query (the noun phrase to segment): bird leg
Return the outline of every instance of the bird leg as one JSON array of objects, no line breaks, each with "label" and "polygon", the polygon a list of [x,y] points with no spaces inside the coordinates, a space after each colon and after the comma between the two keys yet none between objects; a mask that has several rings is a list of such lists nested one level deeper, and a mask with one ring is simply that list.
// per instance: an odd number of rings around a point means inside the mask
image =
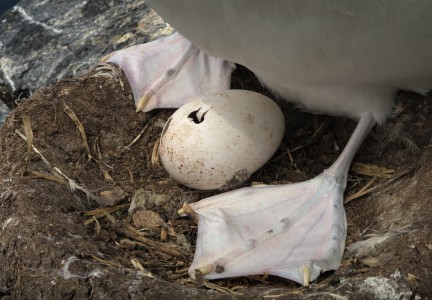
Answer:
[{"label": "bird leg", "polygon": [[198,235],[194,260],[189,270],[191,277],[202,276],[207,279],[211,279],[240,276],[267,273],[287,278],[302,284],[307,285],[323,271],[337,269],[340,265],[343,254],[347,229],[345,212],[343,206],[343,198],[349,166],[355,154],[375,122],[371,114],[365,113],[361,118],[352,136],[342,153],[332,166],[317,177],[304,182],[287,185],[261,185],[232,191],[211,197],[189,205],[198,215]]},{"label": "bird leg", "polygon": [[231,74],[236,65],[222,59],[212,57],[207,55],[178,33],[175,33],[169,36],[144,44],[134,46],[114,52],[102,58],[102,62],[112,62],[118,64],[124,71],[132,89],[138,113],[141,109],[146,112],[156,108],[177,108],[198,96],[209,93],[229,89]]}]

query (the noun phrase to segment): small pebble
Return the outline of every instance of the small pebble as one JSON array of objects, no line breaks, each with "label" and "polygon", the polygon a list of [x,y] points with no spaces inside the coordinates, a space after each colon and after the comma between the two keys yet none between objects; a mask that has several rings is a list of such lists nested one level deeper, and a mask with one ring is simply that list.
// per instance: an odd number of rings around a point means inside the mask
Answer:
[{"label": "small pebble", "polygon": [[135,211],[145,209],[150,210],[155,207],[159,207],[163,205],[168,202],[169,198],[166,194],[158,194],[151,191],[147,191],[143,189],[138,189],[133,196],[131,202],[128,212],[131,216]]}]

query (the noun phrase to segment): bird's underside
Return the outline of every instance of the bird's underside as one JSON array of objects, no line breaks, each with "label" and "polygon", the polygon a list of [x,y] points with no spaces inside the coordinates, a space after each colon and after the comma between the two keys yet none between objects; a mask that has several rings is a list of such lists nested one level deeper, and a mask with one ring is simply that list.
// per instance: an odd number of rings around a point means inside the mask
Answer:
[{"label": "bird's underside", "polygon": [[283,98],[294,102],[309,111],[359,118],[365,112],[372,112],[377,122],[382,123],[390,115],[394,98],[398,89],[410,90],[425,93],[432,85],[432,50],[432,2],[427,0],[414,1],[396,0],[390,1],[370,0],[356,1],[334,0],[274,0],[270,1],[252,0],[199,0],[148,0],[149,5],[182,35],[207,54],[246,66],[269,88]]}]

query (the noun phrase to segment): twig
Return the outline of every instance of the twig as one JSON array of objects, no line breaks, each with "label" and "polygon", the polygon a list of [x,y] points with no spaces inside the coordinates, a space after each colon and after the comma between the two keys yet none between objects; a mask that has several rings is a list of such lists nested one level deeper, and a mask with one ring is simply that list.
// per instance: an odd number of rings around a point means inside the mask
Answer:
[{"label": "twig", "polygon": [[142,274],[148,277],[153,278],[154,278],[154,275],[149,271],[145,269],[142,265],[136,258],[132,258],[131,261],[131,262],[135,269],[136,269],[142,272]]},{"label": "twig", "polygon": [[118,268],[124,268],[124,266],[120,264],[105,260],[98,257],[92,254],[85,254],[82,256],[88,256],[94,259],[100,263],[107,266]]},{"label": "twig", "polygon": [[131,143],[126,146],[124,146],[122,152],[125,151],[131,150],[130,149],[141,137],[147,130],[149,126],[149,124],[146,124],[139,134],[133,139]]},{"label": "twig", "polygon": [[268,298],[275,299],[283,297],[287,299],[289,299],[289,296],[297,296],[304,295],[304,290],[298,289],[295,290],[286,292],[285,292],[278,294],[264,295],[263,298],[266,299]]},{"label": "twig", "polygon": [[105,210],[105,211],[104,215],[106,216],[108,220],[110,220],[112,224],[115,224],[116,223],[116,219],[111,214]]},{"label": "twig", "polygon": [[[379,184],[367,190],[365,190],[361,196],[372,193],[378,190],[378,189],[382,190],[385,186],[387,186],[396,181],[400,179],[406,175],[414,171],[417,168],[412,168],[408,170],[407,170],[396,176],[388,180],[387,182]],[[356,197],[353,199],[346,200],[349,198],[347,197],[348,198],[344,200],[344,204],[346,204],[358,197]]]},{"label": "twig", "polygon": [[375,177],[374,177],[368,182],[357,192],[353,194],[346,197],[344,201],[345,204],[348,203],[353,200],[367,194],[369,192],[368,188],[371,184],[375,182],[377,178]]},{"label": "twig", "polygon": [[97,208],[99,209],[92,210],[85,212],[85,215],[88,216],[95,216],[96,218],[100,218],[104,217],[106,213],[111,213],[117,211],[121,209],[130,206],[127,204],[121,204],[123,205],[118,205],[111,207]]},{"label": "twig", "polygon": [[182,277],[187,276],[189,275],[187,270],[179,273],[166,275],[168,276],[167,277],[171,280],[175,280]]},{"label": "twig", "polygon": [[237,295],[242,295],[242,293],[239,293],[231,290],[231,289],[220,286],[216,284],[205,281],[203,285],[211,289],[216,290],[223,293],[229,293]]},{"label": "twig", "polygon": [[135,241],[128,239],[124,238],[126,239],[121,239],[118,243],[119,246],[128,247],[128,248],[133,247],[137,247],[137,246],[145,248],[147,251],[149,248],[149,246],[143,243],[136,241]]},{"label": "twig", "polygon": [[97,235],[99,235],[101,228],[101,226],[99,222],[95,216],[94,215],[92,219],[95,221],[95,230]]},{"label": "twig", "polygon": [[183,257],[184,255],[179,251],[171,247],[164,244],[159,243],[147,238],[140,232],[136,229],[129,225],[127,225],[125,230],[123,229],[118,229],[119,233],[123,235],[141,242],[164,253],[177,257]]}]

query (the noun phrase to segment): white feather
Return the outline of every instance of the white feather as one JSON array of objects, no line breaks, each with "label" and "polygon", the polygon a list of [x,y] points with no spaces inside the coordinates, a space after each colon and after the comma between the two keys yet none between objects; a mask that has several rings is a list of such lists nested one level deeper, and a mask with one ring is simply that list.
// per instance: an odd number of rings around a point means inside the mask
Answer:
[{"label": "white feather", "polygon": [[380,0],[347,1],[339,0],[277,0],[273,1],[253,0],[182,0],[150,0],[150,5],[176,29],[208,54],[244,65],[250,69],[269,87],[284,98],[298,103],[310,110],[359,118],[362,113],[371,112],[379,123],[390,114],[394,96],[398,89],[407,89],[424,93],[432,84],[432,1]]}]

